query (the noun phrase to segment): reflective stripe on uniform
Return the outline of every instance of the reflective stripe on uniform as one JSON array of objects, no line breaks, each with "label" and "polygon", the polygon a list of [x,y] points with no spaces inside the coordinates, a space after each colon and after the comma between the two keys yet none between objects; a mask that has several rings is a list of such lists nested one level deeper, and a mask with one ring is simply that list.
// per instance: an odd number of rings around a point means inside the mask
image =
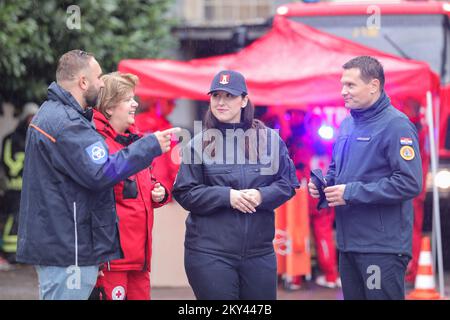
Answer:
[{"label": "reflective stripe on uniform", "polygon": [[14,222],[14,214],[9,214],[6,223],[4,227],[4,231],[2,240],[3,240],[2,250],[5,252],[10,253],[15,253],[17,250],[17,235],[12,235],[11,232]]}]

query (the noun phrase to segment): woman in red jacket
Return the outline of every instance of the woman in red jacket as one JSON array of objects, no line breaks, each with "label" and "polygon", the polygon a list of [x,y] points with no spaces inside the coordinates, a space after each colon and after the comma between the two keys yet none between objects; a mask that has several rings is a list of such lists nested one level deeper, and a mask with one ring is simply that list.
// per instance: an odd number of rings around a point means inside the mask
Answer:
[{"label": "woman in red jacket", "polygon": [[[125,258],[108,262],[98,280],[98,286],[103,287],[108,300],[150,300],[150,275],[153,219],[153,208],[160,207],[168,202],[170,197],[169,191],[153,178],[151,174],[150,167],[121,182],[114,187],[117,213],[119,221],[120,242]],[[132,74],[113,72],[102,77],[105,86],[100,93],[98,106],[93,117],[97,131],[104,137],[111,154],[118,151],[141,137],[134,126],[136,109],[138,105],[134,98],[134,90],[139,77]]]}]

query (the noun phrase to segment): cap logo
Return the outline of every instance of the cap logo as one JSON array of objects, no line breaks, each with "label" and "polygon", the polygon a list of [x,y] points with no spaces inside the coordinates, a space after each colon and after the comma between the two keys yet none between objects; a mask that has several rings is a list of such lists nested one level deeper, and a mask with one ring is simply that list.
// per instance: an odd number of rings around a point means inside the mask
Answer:
[{"label": "cap logo", "polygon": [[222,74],[219,83],[223,85],[229,84],[230,76],[229,74]]}]

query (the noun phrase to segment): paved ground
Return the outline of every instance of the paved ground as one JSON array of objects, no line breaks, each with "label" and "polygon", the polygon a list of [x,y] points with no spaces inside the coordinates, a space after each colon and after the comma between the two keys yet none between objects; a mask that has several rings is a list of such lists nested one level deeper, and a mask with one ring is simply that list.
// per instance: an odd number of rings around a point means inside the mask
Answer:
[{"label": "paved ground", "polygon": [[[14,271],[0,271],[0,300],[34,300],[38,299],[37,278],[35,271],[32,267],[23,265],[17,265]],[[288,292],[280,288],[278,291],[278,300],[342,300],[342,294],[340,289],[328,289],[319,287],[309,280],[303,284],[301,289],[296,291]],[[157,287],[152,289],[152,298],[155,300],[192,300],[195,298],[190,287],[172,288],[165,288]],[[450,295],[450,272],[447,271],[445,276],[446,292],[447,296]]]}]

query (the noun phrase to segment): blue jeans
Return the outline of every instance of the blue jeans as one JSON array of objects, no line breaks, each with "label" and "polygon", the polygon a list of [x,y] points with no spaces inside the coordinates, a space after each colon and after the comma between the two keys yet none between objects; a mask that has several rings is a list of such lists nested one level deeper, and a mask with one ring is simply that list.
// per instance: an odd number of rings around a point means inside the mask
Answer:
[{"label": "blue jeans", "polygon": [[73,266],[65,267],[48,266],[36,265],[35,268],[38,274],[39,286],[39,296],[40,300],[87,300],[89,297],[97,281],[98,270],[98,266],[87,266],[77,267]]}]

